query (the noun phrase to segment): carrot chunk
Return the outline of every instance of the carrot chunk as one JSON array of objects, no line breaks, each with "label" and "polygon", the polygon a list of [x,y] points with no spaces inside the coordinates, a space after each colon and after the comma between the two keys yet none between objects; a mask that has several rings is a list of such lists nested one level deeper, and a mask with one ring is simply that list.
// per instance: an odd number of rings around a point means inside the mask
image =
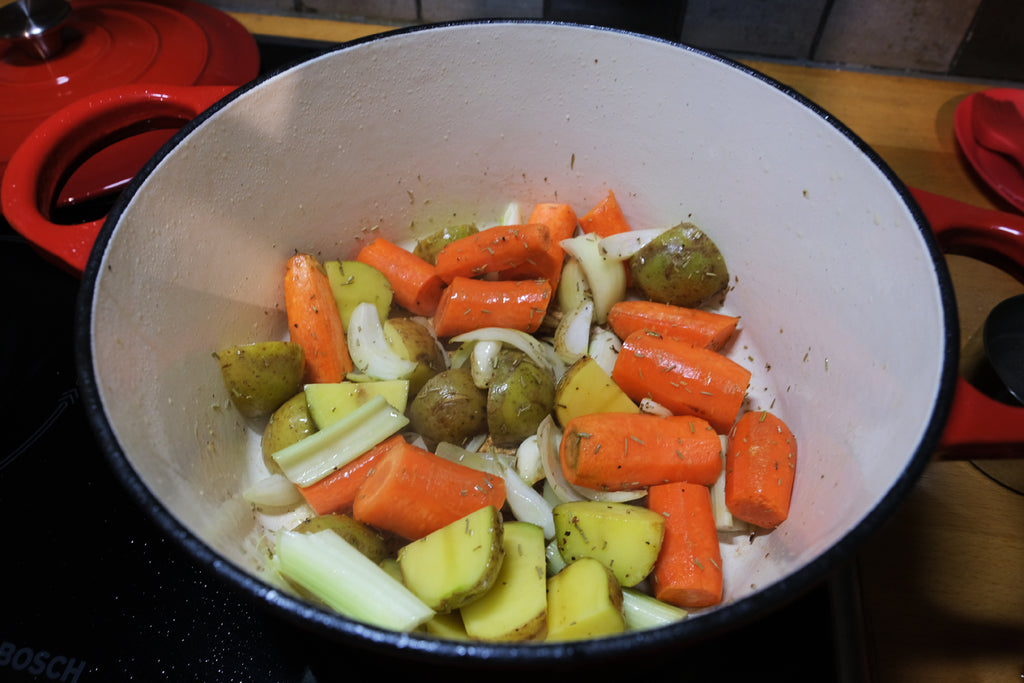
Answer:
[{"label": "carrot chunk", "polygon": [[608,313],[608,324],[622,340],[637,330],[644,330],[664,337],[715,350],[721,349],[733,334],[740,318],[704,310],[645,300],[625,300],[613,304]]},{"label": "carrot chunk", "polygon": [[775,414],[765,411],[751,411],[741,415],[729,435],[726,457],[725,490],[726,505],[735,517],[763,528],[772,529],[782,523],[788,516],[795,476],[797,453],[796,439],[786,424]]},{"label": "carrot chunk", "polygon": [[284,283],[285,307],[291,341],[300,345],[304,351],[306,363],[304,374],[305,381],[312,383],[338,383],[354,368],[348,349],[341,317],[335,302],[328,277],[319,261],[312,255],[300,253],[291,257],[287,262]]},{"label": "carrot chunk", "polygon": [[404,436],[397,434],[382,442],[348,464],[309,486],[298,488],[299,492],[318,515],[334,513],[347,513],[351,511],[357,493],[368,473],[390,449],[404,441]]},{"label": "carrot chunk", "polygon": [[448,337],[486,327],[503,327],[531,333],[537,330],[544,319],[552,294],[551,284],[545,280],[479,280],[474,278],[456,277],[445,290],[438,305],[433,319],[435,333],[440,337]]},{"label": "carrot chunk", "polygon": [[638,403],[644,398],[650,398],[677,415],[690,414],[706,419],[716,431],[722,434],[728,433],[739,414],[751,376],[750,371],[718,352],[637,330],[626,338],[616,360],[612,374],[613,379],[631,399]]},{"label": "carrot chunk", "polygon": [[368,473],[357,494],[353,506],[353,517],[357,520],[397,534],[409,540],[418,539],[485,506],[492,505],[498,509],[504,506],[506,491],[503,479],[446,459],[419,447],[403,441],[390,448]]},{"label": "carrot chunk", "polygon": [[378,238],[361,248],[357,256],[357,260],[375,268],[384,274],[394,290],[394,300],[405,309],[417,315],[429,316],[434,314],[445,284],[435,271],[435,267],[422,258],[384,238]]},{"label": "carrot chunk", "polygon": [[710,490],[705,486],[683,483],[672,483],[653,486],[648,490],[648,508],[665,515],[666,523],[662,546],[651,576],[655,598],[685,608],[707,607],[721,602],[723,589],[722,559],[711,505]]},{"label": "carrot chunk", "polygon": [[595,206],[579,219],[579,224],[584,233],[595,233],[600,236],[604,237],[628,231],[631,227],[624,215],[613,191],[609,190],[608,194]]},{"label": "carrot chunk", "polygon": [[716,481],[721,471],[721,441],[718,435],[704,419],[687,416],[664,417],[640,413],[592,413],[571,418],[565,428],[558,451],[564,476],[572,484],[598,490],[632,490],[668,482],[690,482],[710,485]]},{"label": "carrot chunk", "polygon": [[546,274],[552,269],[551,236],[547,226],[537,223],[517,225],[496,226],[453,241],[444,246],[437,255],[435,268],[439,278],[450,284],[455,277],[473,278],[517,267],[527,267],[535,272],[535,277],[542,273]]},{"label": "carrot chunk", "polygon": [[500,279],[529,279],[536,278],[547,279],[551,284],[553,289],[557,289],[564,263],[565,253],[560,243],[564,239],[573,238],[578,224],[578,218],[572,206],[566,203],[546,202],[535,205],[527,222],[546,226],[550,235],[550,246],[548,250],[548,258],[525,263],[518,266],[500,271],[499,275]]}]

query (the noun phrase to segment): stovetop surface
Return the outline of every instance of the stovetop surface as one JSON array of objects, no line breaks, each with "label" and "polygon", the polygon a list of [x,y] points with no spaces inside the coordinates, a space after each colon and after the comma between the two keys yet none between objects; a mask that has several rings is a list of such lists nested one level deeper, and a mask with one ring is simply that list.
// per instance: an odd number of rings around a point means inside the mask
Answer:
[{"label": "stovetop surface", "polygon": [[[454,673],[425,663],[383,657],[328,641],[281,621],[213,577],[172,541],[165,539],[116,481],[94,439],[78,398],[72,346],[78,280],[47,262],[5,222],[0,222],[0,285],[6,305],[0,342],[3,427],[0,431],[0,507],[6,520],[0,566],[4,595],[0,608],[0,681],[167,681],[312,683],[341,680],[363,665],[379,673]],[[647,660],[606,664],[593,677],[652,675],[654,679],[713,676],[730,680],[768,675],[785,680],[836,680],[840,650],[848,644],[827,584],[762,620],[700,645]],[[318,51],[325,45],[258,37],[265,71]]]}]

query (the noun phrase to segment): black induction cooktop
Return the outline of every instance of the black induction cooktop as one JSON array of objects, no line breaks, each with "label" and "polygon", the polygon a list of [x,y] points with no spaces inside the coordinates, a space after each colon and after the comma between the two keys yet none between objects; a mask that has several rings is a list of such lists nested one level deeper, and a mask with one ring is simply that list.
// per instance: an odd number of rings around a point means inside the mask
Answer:
[{"label": "black induction cooktop", "polygon": [[[76,682],[165,681],[314,683],[350,679],[355,671],[402,674],[467,675],[465,670],[439,668],[423,662],[388,658],[333,643],[277,619],[212,577],[171,541],[165,539],[116,482],[93,438],[78,397],[72,347],[77,279],[47,262],[4,221],[0,225],[0,285],[3,295],[0,457],[0,508],[5,519],[0,564],[0,681],[72,681]],[[595,678],[647,676],[647,680],[811,680],[862,680],[862,656],[850,573],[846,572],[764,619],[697,646],[642,661],[607,663],[580,676]],[[257,36],[265,71],[319,52],[328,45]]]}]

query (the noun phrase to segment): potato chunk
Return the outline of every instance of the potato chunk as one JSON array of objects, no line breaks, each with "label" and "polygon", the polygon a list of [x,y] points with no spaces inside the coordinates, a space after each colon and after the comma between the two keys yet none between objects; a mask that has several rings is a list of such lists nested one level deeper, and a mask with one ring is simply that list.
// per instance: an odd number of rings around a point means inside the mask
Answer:
[{"label": "potato chunk", "polygon": [[570,366],[560,379],[556,388],[554,407],[555,416],[559,424],[564,427],[572,418],[580,415],[596,413],[616,412],[639,413],[639,408],[614,381],[595,359],[589,356],[584,356]]},{"label": "potato chunk", "polygon": [[662,544],[666,522],[662,515],[642,507],[623,503],[591,501],[565,502],[554,507],[554,521],[559,552],[568,564],[582,558],[594,558],[612,571],[621,586],[631,587],[643,580],[652,571]]},{"label": "potato chunk", "polygon": [[409,392],[409,381],[403,379],[366,382],[343,381],[338,383],[321,383],[305,385],[304,390],[310,414],[317,427],[321,429],[341,419],[377,395],[383,396],[395,410],[404,413],[407,407]]},{"label": "potato chunk", "polygon": [[536,637],[545,631],[547,609],[545,560],[545,541],[542,529],[535,525],[519,521],[504,523],[504,559],[495,583],[487,593],[461,609],[461,613],[466,632],[471,638],[490,641],[520,641]]},{"label": "potato chunk", "polygon": [[487,506],[402,547],[398,553],[398,561],[405,586],[436,612],[447,612],[460,608],[487,592],[495,582],[504,559],[503,538],[503,521],[499,511],[494,506]]},{"label": "potato chunk", "polygon": [[558,641],[585,639],[613,635],[625,631],[625,623],[622,611],[623,596],[621,588],[611,571],[597,560],[590,558],[583,558],[570,564],[548,580],[548,626],[547,641]]}]

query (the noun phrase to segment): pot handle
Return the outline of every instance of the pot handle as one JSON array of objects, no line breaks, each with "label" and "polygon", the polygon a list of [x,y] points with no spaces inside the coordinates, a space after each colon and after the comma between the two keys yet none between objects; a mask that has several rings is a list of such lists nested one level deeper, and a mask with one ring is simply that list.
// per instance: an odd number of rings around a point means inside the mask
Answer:
[{"label": "pot handle", "polygon": [[[974,206],[943,196],[911,188],[911,193],[928,220],[943,252],[974,258],[999,268],[1024,283],[1024,217]],[[989,397],[960,375],[954,394],[950,415],[939,445],[939,456],[947,459],[1024,457],[1024,407],[1013,406]]]},{"label": "pot handle", "polygon": [[79,277],[84,269],[93,245],[105,218],[74,225],[58,225],[49,220],[49,211],[62,185],[79,165],[99,150],[133,135],[152,130],[179,128],[236,88],[225,86],[190,86],[128,85],[105,90],[75,102],[56,112],[36,128],[17,148],[7,165],[0,197],[4,215],[12,227],[40,249],[47,258]]}]

